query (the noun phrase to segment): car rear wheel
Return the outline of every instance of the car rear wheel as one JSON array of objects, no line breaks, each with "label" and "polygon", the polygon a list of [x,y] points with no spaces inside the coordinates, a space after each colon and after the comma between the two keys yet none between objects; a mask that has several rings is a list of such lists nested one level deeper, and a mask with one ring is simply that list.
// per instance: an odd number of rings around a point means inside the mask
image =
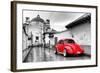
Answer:
[{"label": "car rear wheel", "polygon": [[65,48],[63,54],[64,57],[67,56],[67,53]]}]

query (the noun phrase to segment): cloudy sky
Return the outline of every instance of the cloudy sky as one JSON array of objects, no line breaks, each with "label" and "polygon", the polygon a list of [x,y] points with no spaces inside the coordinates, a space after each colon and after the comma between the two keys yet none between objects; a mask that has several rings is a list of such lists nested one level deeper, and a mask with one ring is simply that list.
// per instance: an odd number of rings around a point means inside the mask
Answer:
[{"label": "cloudy sky", "polygon": [[51,28],[56,29],[54,30],[61,31],[66,30],[65,26],[71,22],[75,20],[85,14],[86,13],[72,12],[62,12],[48,11],[40,11],[28,10],[24,10],[23,13],[23,23],[25,21],[25,17],[30,17],[30,21],[33,17],[34,18],[39,14],[42,19],[47,20],[45,19],[50,19],[50,24]]}]

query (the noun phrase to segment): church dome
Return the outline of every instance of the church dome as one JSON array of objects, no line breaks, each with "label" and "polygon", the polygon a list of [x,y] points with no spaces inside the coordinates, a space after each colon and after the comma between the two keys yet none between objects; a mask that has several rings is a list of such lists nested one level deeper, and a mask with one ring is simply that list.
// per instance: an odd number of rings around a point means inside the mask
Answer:
[{"label": "church dome", "polygon": [[41,15],[36,15],[38,16],[34,18],[30,21],[32,22],[36,21],[37,22],[45,23],[45,21],[39,16]]}]

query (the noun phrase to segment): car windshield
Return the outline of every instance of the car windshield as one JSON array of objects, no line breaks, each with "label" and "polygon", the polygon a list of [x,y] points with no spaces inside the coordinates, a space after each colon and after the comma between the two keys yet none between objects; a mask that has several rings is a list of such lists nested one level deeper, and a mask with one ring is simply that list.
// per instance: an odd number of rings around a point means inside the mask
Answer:
[{"label": "car windshield", "polygon": [[67,39],[63,41],[66,43],[75,43],[75,41],[71,39]]}]

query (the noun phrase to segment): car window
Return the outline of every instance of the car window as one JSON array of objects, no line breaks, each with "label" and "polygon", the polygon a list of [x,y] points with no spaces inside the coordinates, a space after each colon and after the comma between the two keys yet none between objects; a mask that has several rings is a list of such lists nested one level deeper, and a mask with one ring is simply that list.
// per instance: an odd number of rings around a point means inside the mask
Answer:
[{"label": "car window", "polygon": [[75,41],[71,39],[68,39],[63,41],[66,43],[75,43]]},{"label": "car window", "polygon": [[57,43],[62,44],[64,44],[64,42],[65,41],[61,40]]}]

